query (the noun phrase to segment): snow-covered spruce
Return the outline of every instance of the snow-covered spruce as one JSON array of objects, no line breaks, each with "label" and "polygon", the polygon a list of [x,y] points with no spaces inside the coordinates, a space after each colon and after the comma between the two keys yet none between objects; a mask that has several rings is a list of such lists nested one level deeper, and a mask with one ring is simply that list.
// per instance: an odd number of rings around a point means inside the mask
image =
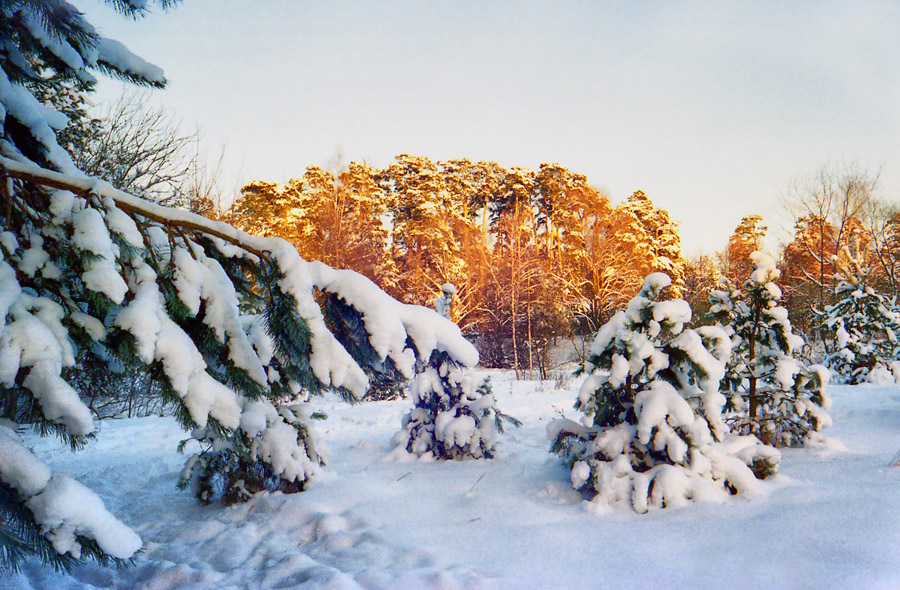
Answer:
[{"label": "snow-covered spruce", "polygon": [[[498,434],[502,432],[504,420],[519,427],[520,421],[501,412],[495,405],[489,377],[476,386],[471,370],[475,363],[463,364],[449,352],[436,350],[427,358],[419,357],[416,364],[417,372],[407,390],[414,406],[402,419],[402,428],[392,439],[397,451],[409,453],[421,458],[452,459],[475,458],[492,458],[494,443]],[[442,286],[442,295],[434,301],[435,310],[443,318],[450,322],[452,302],[456,287],[448,283]]]},{"label": "snow-covered spruce", "polygon": [[433,304],[435,311],[441,315],[441,316],[452,320],[453,310],[453,301],[456,291],[456,287],[451,283],[445,283],[441,288],[442,294],[434,300]]},{"label": "snow-covered spruce", "polygon": [[690,306],[684,300],[660,300],[660,295],[672,283],[667,275],[655,273],[647,277],[639,294],[598,331],[583,369],[588,375],[582,386],[575,407],[585,413],[580,423],[563,418],[548,425],[548,437],[553,441],[552,448],[571,469],[571,484],[598,505],[627,506],[642,514],[650,509],[679,506],[692,501],[718,500],[733,494],[754,495],[759,489],[757,479],[775,472],[781,455],[774,448],[761,444],[756,437],[729,435],[720,415],[726,399],[717,391],[730,353],[730,340],[721,328],[682,329],[691,316]]},{"label": "snow-covered spruce", "polygon": [[756,435],[764,442],[778,447],[797,446],[822,439],[820,431],[832,425],[827,411],[831,404],[825,390],[829,377],[829,371],[822,365],[806,365],[797,358],[797,351],[803,346],[803,338],[793,333],[787,310],[778,305],[782,292],[775,282],[780,275],[772,258],[760,251],[750,254],[754,268],[742,291],[734,287],[726,279],[722,279],[721,288],[710,292],[710,317],[731,337],[732,351],[720,389],[728,399],[726,406],[726,421],[735,433]]},{"label": "snow-covered spruce", "polygon": [[503,421],[519,426],[518,420],[501,412],[496,406],[489,379],[485,378],[478,385],[470,367],[461,366],[454,358],[444,351],[434,351],[407,388],[414,407],[402,417],[402,429],[393,437],[393,445],[417,457],[439,459],[492,458],[497,434],[503,431]]},{"label": "snow-covered spruce", "polygon": [[845,247],[836,261],[840,272],[836,276],[839,282],[835,292],[838,302],[824,309],[819,328],[830,342],[830,353],[825,362],[839,383],[855,384],[869,381],[879,383],[900,381],[900,344],[896,335],[900,327],[900,315],[896,308],[896,302],[886,297],[871,286],[869,278],[871,271],[850,255],[849,249]]}]

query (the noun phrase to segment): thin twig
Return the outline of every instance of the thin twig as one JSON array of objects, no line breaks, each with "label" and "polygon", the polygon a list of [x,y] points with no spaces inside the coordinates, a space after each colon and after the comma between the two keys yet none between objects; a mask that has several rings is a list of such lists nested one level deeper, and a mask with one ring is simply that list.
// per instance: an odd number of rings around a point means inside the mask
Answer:
[{"label": "thin twig", "polygon": [[466,496],[470,496],[475,488],[478,484],[485,476],[488,472],[484,472],[476,481],[473,485],[468,491],[465,495]]}]

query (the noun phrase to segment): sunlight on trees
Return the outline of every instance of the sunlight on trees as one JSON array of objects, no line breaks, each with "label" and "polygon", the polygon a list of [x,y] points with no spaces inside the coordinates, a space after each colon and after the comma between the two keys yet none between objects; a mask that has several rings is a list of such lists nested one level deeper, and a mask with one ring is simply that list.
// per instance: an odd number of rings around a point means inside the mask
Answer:
[{"label": "sunlight on trees", "polygon": [[684,289],[686,263],[682,255],[678,231],[668,212],[655,206],[640,190],[616,207],[585,178],[558,164],[542,164],[537,171],[463,159],[435,163],[428,158],[401,154],[384,170],[352,162],[344,169],[331,172],[310,166],[303,176],[280,186],[261,180],[248,183],[226,216],[231,223],[253,234],[282,237],[292,242],[305,257],[365,274],[393,296],[411,303],[429,305],[447,282],[457,286],[453,319],[478,342],[484,364],[547,375],[549,349],[563,337],[592,333],[637,291],[648,272],[661,271],[673,275],[676,290]]}]

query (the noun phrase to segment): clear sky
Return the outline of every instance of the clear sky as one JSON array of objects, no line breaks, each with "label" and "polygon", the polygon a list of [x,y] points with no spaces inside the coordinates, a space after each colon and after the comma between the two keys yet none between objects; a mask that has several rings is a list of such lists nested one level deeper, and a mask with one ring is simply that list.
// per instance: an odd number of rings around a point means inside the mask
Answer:
[{"label": "clear sky", "polygon": [[[792,182],[812,175],[825,164],[853,162],[873,172],[882,167],[881,196],[900,203],[900,3],[895,0],[622,1],[434,0],[193,0],[135,23],[121,17],[97,0],[74,0],[104,36],[115,38],[165,70],[170,87],[153,95],[190,128],[198,126],[211,153],[225,146],[229,190],[252,178],[281,182],[301,175],[308,165],[330,166],[337,157],[382,166],[402,152],[440,160],[460,157],[537,168],[541,162],[557,162],[583,175],[618,203],[639,188],[680,222],[686,252],[721,250],[742,215],[761,213],[773,230],[787,224],[778,201]],[[119,94],[119,82],[102,84],[101,98]]]}]

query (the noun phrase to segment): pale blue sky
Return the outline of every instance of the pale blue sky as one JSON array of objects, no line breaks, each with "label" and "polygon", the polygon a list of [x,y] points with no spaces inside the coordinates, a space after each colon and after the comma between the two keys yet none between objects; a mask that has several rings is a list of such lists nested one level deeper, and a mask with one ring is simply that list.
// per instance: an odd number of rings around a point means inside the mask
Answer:
[{"label": "pale blue sky", "polygon": [[[336,156],[383,166],[400,152],[440,159],[465,157],[535,168],[543,161],[557,162],[585,175],[617,203],[639,188],[680,221],[686,252],[720,250],[743,214],[761,213],[772,228],[785,224],[778,201],[793,180],[811,175],[828,162],[855,162],[872,171],[882,166],[882,196],[900,202],[900,3],[895,0],[796,0],[656,2],[652,1],[324,0],[187,0],[175,9],[135,23],[119,17],[96,0],[75,0],[105,36],[115,38],[164,70],[171,84],[154,96],[189,127],[199,126],[211,153],[225,145],[230,188],[252,178],[280,181],[301,175],[307,165],[328,165]],[[117,95],[118,83],[103,83],[101,96]]]}]

